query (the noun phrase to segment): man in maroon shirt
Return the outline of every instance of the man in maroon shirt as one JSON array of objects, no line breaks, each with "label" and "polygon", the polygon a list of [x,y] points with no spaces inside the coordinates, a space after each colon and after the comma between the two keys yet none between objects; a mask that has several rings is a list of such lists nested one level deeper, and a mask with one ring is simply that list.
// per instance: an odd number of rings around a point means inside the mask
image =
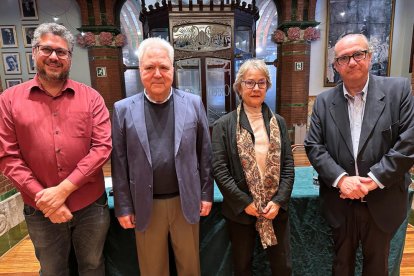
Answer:
[{"label": "man in maroon shirt", "polygon": [[0,113],[2,117],[0,121],[0,171],[14,183],[21,193],[24,201],[24,212],[29,233],[34,245],[36,254],[41,266],[41,275],[69,275],[68,260],[72,245],[76,254],[80,275],[105,275],[102,252],[109,223],[109,213],[107,205],[102,167],[109,157],[111,150],[110,125],[109,114],[103,99],[97,91],[83,84],[68,79],[74,42],[73,35],[63,26],[53,23],[46,23],[40,25],[35,31],[32,45],[37,74],[34,79],[6,90],[0,97]]}]

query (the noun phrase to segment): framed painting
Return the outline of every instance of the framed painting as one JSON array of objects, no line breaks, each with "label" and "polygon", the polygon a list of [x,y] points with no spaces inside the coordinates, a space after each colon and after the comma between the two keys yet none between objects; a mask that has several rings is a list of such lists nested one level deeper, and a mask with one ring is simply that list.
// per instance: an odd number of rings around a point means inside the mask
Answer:
[{"label": "framed painting", "polygon": [[38,20],[38,13],[36,0],[19,0],[19,4],[21,16],[22,21],[23,20]]},{"label": "framed painting", "polygon": [[34,32],[38,25],[22,25],[22,32],[24,47],[31,47],[32,41],[34,34]]},{"label": "framed painting", "polygon": [[410,63],[409,73],[412,73],[414,68],[413,69],[414,65],[414,61],[413,63],[414,57],[414,24],[413,26],[412,42],[411,48],[411,52]]},{"label": "framed painting", "polygon": [[0,26],[0,44],[2,47],[3,48],[9,48],[18,47],[18,43],[16,33],[16,28],[14,25],[10,25],[6,26],[7,25],[4,25]]},{"label": "framed painting", "polygon": [[22,79],[20,78],[16,78],[18,79],[5,79],[6,84],[6,88],[9,88],[15,85],[17,85],[21,83],[22,83]]},{"label": "framed painting", "polygon": [[22,73],[21,68],[20,57],[19,53],[2,53],[2,58],[4,70],[4,72],[6,75],[15,74],[20,74]]},{"label": "framed painting", "polygon": [[395,0],[327,0],[327,26],[325,60],[324,86],[334,86],[340,81],[340,77],[333,67],[333,62],[335,57],[334,48],[337,41],[347,34],[356,33],[364,34],[368,38],[372,52],[372,60],[371,73],[375,75],[384,76],[388,76],[390,68],[393,22]]},{"label": "framed painting", "polygon": [[29,74],[35,74],[36,72],[36,70],[32,54],[32,52],[27,52],[26,55],[26,59],[28,71]]}]

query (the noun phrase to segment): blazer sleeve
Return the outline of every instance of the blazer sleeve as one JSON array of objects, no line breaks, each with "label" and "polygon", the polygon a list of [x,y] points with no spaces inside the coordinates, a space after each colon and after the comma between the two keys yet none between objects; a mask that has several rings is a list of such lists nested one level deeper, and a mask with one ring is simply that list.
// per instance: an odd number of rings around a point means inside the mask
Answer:
[{"label": "blazer sleeve", "polygon": [[113,146],[111,164],[112,170],[112,179],[114,195],[115,215],[117,217],[129,215],[134,213],[133,203],[129,185],[128,167],[126,137],[123,120],[126,119],[120,116],[120,107],[115,104],[113,112],[112,133],[112,140]]},{"label": "blazer sleeve", "polygon": [[[395,179],[401,179],[409,170],[413,166],[414,160],[414,98],[411,91],[411,85],[407,79],[404,79],[404,83],[401,91],[398,127],[391,126],[391,131],[398,131],[398,138],[393,146],[381,159],[381,160],[370,168],[371,171],[378,180],[386,187],[395,183]],[[396,93],[398,92],[393,90],[388,93]]]},{"label": "blazer sleeve", "polygon": [[[242,213],[249,204],[253,202],[252,196],[242,191],[238,186],[233,176],[230,170],[230,160],[231,152],[227,149],[230,144],[230,136],[228,126],[223,120],[218,120],[213,127],[212,139],[213,161],[213,171],[215,180],[222,194],[224,199],[228,204],[236,215]],[[241,181],[245,181],[244,177]],[[235,147],[237,145],[230,145]]]},{"label": "blazer sleeve", "polygon": [[324,137],[324,129],[327,128],[325,115],[328,110],[326,100],[318,96],[316,100],[313,108],[309,130],[304,142],[306,152],[309,160],[316,171],[318,172],[321,182],[331,188],[337,178],[342,174],[347,172],[332,158],[327,148],[327,143],[338,143],[334,139],[330,141],[326,141]]},{"label": "blazer sleeve", "polygon": [[272,201],[279,204],[283,210],[287,210],[293,188],[294,180],[294,163],[292,154],[291,145],[287,132],[287,127],[285,121],[282,117],[278,117],[278,121],[281,135],[281,148],[282,154],[280,178],[278,191],[272,199]]},{"label": "blazer sleeve", "polygon": [[201,201],[213,202],[214,190],[212,172],[212,163],[211,141],[207,117],[201,98],[199,98],[199,105],[198,109],[199,116],[197,132],[197,154],[199,162],[200,179],[201,189]]}]

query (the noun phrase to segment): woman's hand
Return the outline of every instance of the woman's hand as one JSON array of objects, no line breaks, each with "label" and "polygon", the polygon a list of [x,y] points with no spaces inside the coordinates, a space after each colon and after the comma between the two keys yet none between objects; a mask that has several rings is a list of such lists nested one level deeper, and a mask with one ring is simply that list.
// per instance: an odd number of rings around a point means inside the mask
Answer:
[{"label": "woman's hand", "polygon": [[269,201],[267,205],[263,210],[263,212],[261,215],[266,218],[272,220],[277,216],[280,208],[280,206],[272,201]]},{"label": "woman's hand", "polygon": [[244,210],[247,214],[252,216],[259,217],[260,215],[257,210],[257,209],[254,204],[255,203],[252,203],[248,205]]}]

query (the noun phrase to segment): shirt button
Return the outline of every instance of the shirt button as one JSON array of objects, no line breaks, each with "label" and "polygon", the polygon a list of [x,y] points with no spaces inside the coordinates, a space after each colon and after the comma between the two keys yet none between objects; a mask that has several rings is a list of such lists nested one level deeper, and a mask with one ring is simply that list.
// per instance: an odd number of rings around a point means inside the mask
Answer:
[{"label": "shirt button", "polygon": [[54,112],[53,115],[54,116],[56,117],[57,116],[57,112]]},{"label": "shirt button", "polygon": [[56,149],[56,153],[60,153],[61,151],[61,149]]},{"label": "shirt button", "polygon": [[55,134],[59,134],[59,131],[57,130],[56,129]]}]

